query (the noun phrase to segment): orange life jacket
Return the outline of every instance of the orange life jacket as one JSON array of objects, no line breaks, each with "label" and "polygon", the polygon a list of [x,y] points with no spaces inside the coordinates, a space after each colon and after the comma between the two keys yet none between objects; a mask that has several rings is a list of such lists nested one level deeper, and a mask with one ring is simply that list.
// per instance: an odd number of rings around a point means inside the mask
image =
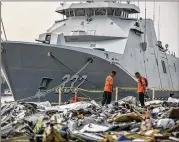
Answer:
[{"label": "orange life jacket", "polygon": [[109,77],[108,75],[105,81],[105,84],[104,91],[108,92],[112,92],[113,88],[112,89],[113,85],[113,78],[110,74]]},{"label": "orange life jacket", "polygon": [[137,92],[140,93],[145,93],[146,89],[146,82],[144,78],[142,77],[141,76],[138,80],[138,87]]}]

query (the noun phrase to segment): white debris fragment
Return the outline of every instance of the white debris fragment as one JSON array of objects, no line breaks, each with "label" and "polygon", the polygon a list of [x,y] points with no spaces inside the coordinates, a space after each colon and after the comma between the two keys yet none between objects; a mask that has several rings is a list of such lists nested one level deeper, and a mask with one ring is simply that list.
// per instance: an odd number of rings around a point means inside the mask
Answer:
[{"label": "white debris fragment", "polygon": [[103,132],[109,129],[110,128],[105,126],[99,125],[98,125],[90,123],[90,124],[85,125],[80,131],[81,132]]},{"label": "white debris fragment", "polygon": [[175,124],[174,120],[173,119],[165,118],[166,119],[162,119],[158,120],[157,125],[158,128],[162,128],[161,127],[164,129],[170,128],[174,126]]},{"label": "white debris fragment", "polygon": [[158,100],[155,100],[146,102],[145,103],[146,106],[150,105],[163,103],[165,101]]},{"label": "white debris fragment", "polygon": [[46,107],[46,110],[51,110],[64,111],[65,109],[70,111],[71,110],[78,110],[87,108],[91,106],[93,104],[89,102],[75,102],[77,103],[73,103],[65,105],[61,105],[49,107]]},{"label": "white debris fragment", "polygon": [[179,99],[174,98],[170,97],[169,97],[167,101],[167,102],[178,103],[179,103]]},{"label": "white debris fragment", "polygon": [[164,107],[157,107],[159,108],[155,108],[151,111],[154,113],[159,113],[164,111],[165,110],[167,109]]}]

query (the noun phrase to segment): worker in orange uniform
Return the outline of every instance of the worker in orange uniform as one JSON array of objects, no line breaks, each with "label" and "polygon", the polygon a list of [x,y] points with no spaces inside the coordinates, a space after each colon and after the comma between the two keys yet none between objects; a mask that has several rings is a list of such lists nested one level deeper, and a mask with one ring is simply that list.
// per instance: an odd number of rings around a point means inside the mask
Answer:
[{"label": "worker in orange uniform", "polygon": [[104,93],[103,94],[102,106],[104,106],[104,104],[110,104],[110,103],[112,99],[113,85],[113,79],[116,74],[115,70],[114,72],[113,70],[112,73],[108,76],[107,77],[105,81]]},{"label": "worker in orange uniform", "polygon": [[141,104],[141,107],[144,107],[145,106],[144,101],[144,95],[146,92],[146,88],[147,84],[148,84],[146,79],[145,78],[141,76],[139,72],[137,72],[136,71],[135,76],[138,80],[138,86],[137,91],[139,94],[139,100]]}]

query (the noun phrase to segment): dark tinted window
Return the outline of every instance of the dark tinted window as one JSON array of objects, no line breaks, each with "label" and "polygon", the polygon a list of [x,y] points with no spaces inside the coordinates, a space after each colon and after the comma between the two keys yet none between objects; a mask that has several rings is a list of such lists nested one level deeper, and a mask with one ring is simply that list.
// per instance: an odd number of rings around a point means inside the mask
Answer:
[{"label": "dark tinted window", "polygon": [[112,16],[114,11],[114,9],[110,8],[108,9],[107,10],[107,15],[108,15]]},{"label": "dark tinted window", "polygon": [[83,9],[76,9],[75,12],[75,16],[85,16],[85,10]]},{"label": "dark tinted window", "polygon": [[86,14],[89,18],[90,17],[94,15],[93,9],[86,9]]},{"label": "dark tinted window", "polygon": [[115,16],[121,16],[121,12],[123,12],[119,9],[115,9]]},{"label": "dark tinted window", "polygon": [[71,16],[69,14],[69,10],[67,10],[66,13],[66,17],[67,17]]},{"label": "dark tinted window", "polygon": [[106,15],[106,9],[98,8],[100,9],[96,9],[95,11],[95,15]]},{"label": "dark tinted window", "polygon": [[70,16],[74,17],[72,16],[74,16],[73,10],[70,10]]}]

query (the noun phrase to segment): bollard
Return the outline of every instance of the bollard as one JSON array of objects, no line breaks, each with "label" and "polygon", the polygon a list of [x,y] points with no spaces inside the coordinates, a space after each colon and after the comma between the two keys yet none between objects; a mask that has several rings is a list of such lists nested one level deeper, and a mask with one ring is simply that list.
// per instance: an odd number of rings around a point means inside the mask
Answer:
[{"label": "bollard", "polygon": [[75,94],[74,102],[78,102],[78,98],[77,95],[78,91],[75,87],[75,92],[74,90]]},{"label": "bollard", "polygon": [[59,88],[59,106],[61,104],[62,92],[62,88]]},{"label": "bollard", "polygon": [[153,87],[152,92],[152,100],[156,99],[155,98],[155,89]]},{"label": "bollard", "polygon": [[116,88],[116,95],[115,100],[117,103],[118,99],[118,90],[119,90],[117,86]]}]

